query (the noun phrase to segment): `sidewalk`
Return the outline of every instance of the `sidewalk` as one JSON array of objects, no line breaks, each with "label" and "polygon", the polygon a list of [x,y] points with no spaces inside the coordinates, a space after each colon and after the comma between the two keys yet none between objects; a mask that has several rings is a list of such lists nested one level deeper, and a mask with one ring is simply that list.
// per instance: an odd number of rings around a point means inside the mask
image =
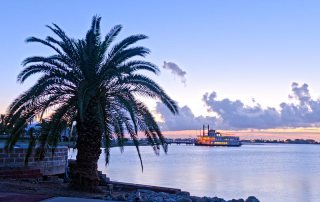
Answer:
[{"label": "sidewalk", "polygon": [[47,202],[114,202],[116,201],[108,200],[94,199],[90,199],[74,197],[53,197],[48,195],[38,194],[17,193],[12,193],[0,192],[0,202]]},{"label": "sidewalk", "polygon": [[52,198],[51,198],[44,200],[40,201],[43,202],[117,202],[115,201],[109,200],[93,199],[89,199],[73,197],[54,197]]},{"label": "sidewalk", "polygon": [[16,193],[0,192],[0,202],[35,202],[41,201],[49,198],[53,196],[38,194],[30,194],[20,193]]}]

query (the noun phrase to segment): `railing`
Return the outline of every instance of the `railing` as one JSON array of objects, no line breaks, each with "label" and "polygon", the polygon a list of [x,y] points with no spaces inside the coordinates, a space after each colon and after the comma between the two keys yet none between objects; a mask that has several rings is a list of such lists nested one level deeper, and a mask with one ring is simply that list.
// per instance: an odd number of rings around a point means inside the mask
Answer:
[{"label": "railing", "polygon": [[196,140],[194,139],[168,139],[165,141],[169,144],[188,144],[192,145],[190,144],[195,144]]}]

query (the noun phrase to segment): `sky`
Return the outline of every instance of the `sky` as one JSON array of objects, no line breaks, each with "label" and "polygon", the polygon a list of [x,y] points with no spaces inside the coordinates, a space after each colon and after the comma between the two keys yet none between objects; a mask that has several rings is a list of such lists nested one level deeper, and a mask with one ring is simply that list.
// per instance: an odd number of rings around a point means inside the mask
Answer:
[{"label": "sky", "polygon": [[320,1],[279,0],[257,1],[242,0],[234,1],[201,1],[176,0],[172,1],[87,1],[77,0],[31,1],[7,1],[1,3],[0,12],[0,58],[0,113],[4,113],[11,101],[34,83],[36,76],[20,86],[16,81],[17,74],[22,70],[21,62],[25,57],[36,55],[48,55],[53,52],[39,45],[24,43],[25,39],[30,36],[44,38],[52,33],[44,26],[55,22],[65,30],[68,35],[77,38],[84,37],[93,16],[98,15],[102,17],[102,32],[107,33],[114,25],[121,24],[124,28],[118,39],[120,39],[132,34],[142,33],[148,35],[149,39],[140,43],[152,50],[147,59],[160,67],[162,73],[154,78],[181,107],[180,116],[172,117],[161,104],[150,100],[146,101],[159,119],[164,130],[185,130],[201,128],[202,123],[210,124],[214,127],[229,130],[293,128],[298,127],[318,127],[320,120],[320,11]]}]

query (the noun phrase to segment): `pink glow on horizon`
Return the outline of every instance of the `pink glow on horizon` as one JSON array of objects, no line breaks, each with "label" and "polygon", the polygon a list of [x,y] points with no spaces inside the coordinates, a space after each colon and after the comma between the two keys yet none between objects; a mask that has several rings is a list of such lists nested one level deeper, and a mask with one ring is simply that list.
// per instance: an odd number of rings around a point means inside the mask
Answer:
[{"label": "pink glow on horizon", "polygon": [[[320,141],[320,128],[295,128],[293,129],[277,129],[255,130],[237,130],[239,131],[231,130],[218,130],[221,132],[226,135],[233,135],[238,136],[242,139],[269,139],[276,140],[281,139],[279,140],[292,139],[313,139],[319,141]],[[182,130],[180,131],[163,131],[164,136],[167,138],[194,138],[200,135],[200,130]]]}]

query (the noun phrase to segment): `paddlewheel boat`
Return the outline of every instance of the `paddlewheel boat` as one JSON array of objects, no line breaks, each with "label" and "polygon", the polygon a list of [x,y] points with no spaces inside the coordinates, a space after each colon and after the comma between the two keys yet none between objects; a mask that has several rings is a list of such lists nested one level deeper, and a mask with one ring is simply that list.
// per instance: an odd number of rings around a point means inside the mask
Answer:
[{"label": "paddlewheel boat", "polygon": [[241,146],[241,143],[239,137],[235,136],[225,136],[221,133],[215,130],[211,129],[210,130],[208,125],[207,135],[206,133],[205,135],[204,126],[203,129],[203,134],[199,136],[198,137],[196,140],[195,145],[200,146]]}]

